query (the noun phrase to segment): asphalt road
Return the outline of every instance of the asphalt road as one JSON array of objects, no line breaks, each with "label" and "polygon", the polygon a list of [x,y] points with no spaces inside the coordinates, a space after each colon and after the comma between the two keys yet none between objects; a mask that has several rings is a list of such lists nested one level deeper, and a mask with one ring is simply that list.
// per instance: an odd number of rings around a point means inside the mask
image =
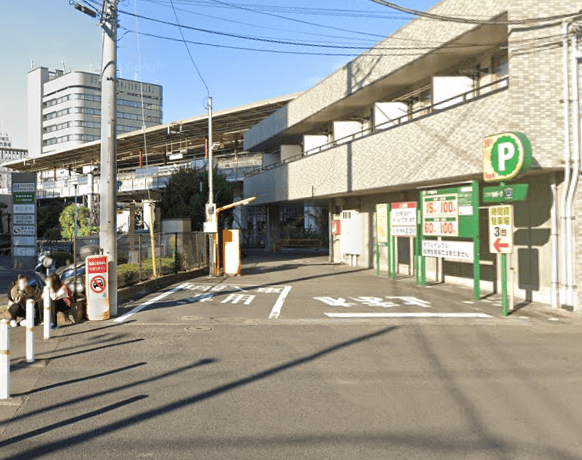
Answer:
[{"label": "asphalt road", "polygon": [[[194,459],[498,459],[582,459],[582,332],[577,315],[562,315],[537,306],[524,308],[508,318],[499,316],[496,301],[471,303],[471,292],[439,287],[421,290],[404,280],[397,286],[368,272],[327,265],[322,258],[309,257],[292,261],[284,259],[250,262],[244,277],[209,282],[206,278],[183,283],[135,302],[122,311],[132,314],[117,322],[87,323],[61,329],[51,348],[41,351],[49,365],[36,371],[36,380],[26,373],[34,370],[23,366],[13,372],[13,393],[20,386],[26,401],[11,417],[0,422],[0,458],[5,459]],[[354,318],[325,315],[330,312],[379,313],[476,313],[489,317],[409,316]],[[279,301],[279,317],[268,319]],[[14,329],[16,344],[22,328]],[[335,299],[331,304],[317,297]]]}]

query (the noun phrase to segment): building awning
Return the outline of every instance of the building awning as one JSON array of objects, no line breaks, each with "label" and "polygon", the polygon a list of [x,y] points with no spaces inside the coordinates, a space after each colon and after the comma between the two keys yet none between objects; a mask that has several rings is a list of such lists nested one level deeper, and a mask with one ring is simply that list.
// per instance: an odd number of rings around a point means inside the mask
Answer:
[{"label": "building awning", "polygon": [[[205,155],[205,145],[208,133],[208,114],[198,116],[151,127],[145,129],[122,134],[117,136],[117,161],[119,170],[128,170],[147,165],[152,166],[170,164],[175,161],[183,161]],[[223,110],[213,112],[213,141],[220,145],[213,150],[217,155],[242,151],[243,147],[242,134],[247,130],[301,94],[296,93]],[[40,172],[61,169],[79,170],[84,166],[100,164],[100,141],[94,141],[71,149],[43,155],[33,158],[22,159],[4,163],[3,166],[22,172]]]}]

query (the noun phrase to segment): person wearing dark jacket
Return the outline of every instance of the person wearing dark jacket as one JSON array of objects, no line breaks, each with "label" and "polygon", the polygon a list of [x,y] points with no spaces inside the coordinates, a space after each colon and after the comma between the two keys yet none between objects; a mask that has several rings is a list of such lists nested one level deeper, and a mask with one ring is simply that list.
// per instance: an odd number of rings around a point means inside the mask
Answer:
[{"label": "person wearing dark jacket", "polygon": [[[42,294],[39,289],[35,289],[28,285],[28,281],[25,275],[21,274],[17,278],[9,293],[9,305],[8,310],[11,319],[10,323],[12,327],[17,326],[17,319],[19,316],[25,318],[26,316],[26,303],[28,299],[33,299],[35,302],[35,316],[38,316],[39,300],[40,302]],[[21,321],[20,325],[24,326],[26,325],[26,321]]]},{"label": "person wearing dark jacket", "polygon": [[55,274],[50,276],[46,280],[53,306],[51,313],[52,322],[55,328],[57,325],[57,313],[62,312],[66,318],[73,301],[73,295],[65,283],[63,283],[58,275]]}]

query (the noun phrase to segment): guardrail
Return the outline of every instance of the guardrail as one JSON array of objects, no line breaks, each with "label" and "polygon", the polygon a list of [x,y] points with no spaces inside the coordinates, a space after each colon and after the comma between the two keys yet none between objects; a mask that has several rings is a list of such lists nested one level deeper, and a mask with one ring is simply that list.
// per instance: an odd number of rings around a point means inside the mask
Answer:
[{"label": "guardrail", "polygon": [[400,117],[392,119],[373,127],[362,130],[299,154],[261,168],[246,175],[246,178],[260,173],[303,158],[315,154],[334,148],[340,145],[395,128],[421,119],[459,106],[497,93],[508,89],[509,85],[509,78],[505,77],[494,82],[484,85],[465,93],[460,94],[432,105],[410,112]]}]

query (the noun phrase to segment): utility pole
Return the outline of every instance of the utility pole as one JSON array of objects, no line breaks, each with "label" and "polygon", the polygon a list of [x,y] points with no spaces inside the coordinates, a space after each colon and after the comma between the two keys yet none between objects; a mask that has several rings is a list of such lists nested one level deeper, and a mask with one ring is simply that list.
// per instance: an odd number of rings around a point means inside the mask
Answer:
[{"label": "utility pole", "polygon": [[104,0],[101,21],[103,32],[103,52],[101,78],[101,159],[100,202],[100,231],[99,236],[100,246],[108,257],[109,290],[110,316],[117,316],[117,228],[116,224],[117,186],[116,104],[117,43],[117,0]]},{"label": "utility pole", "polygon": [[[206,213],[206,222],[213,220],[215,215],[214,208],[215,210],[213,194],[213,153],[212,118],[212,97],[208,96],[208,173],[209,195]],[[209,251],[209,275],[210,277],[214,276],[214,264],[215,260],[214,249],[214,242],[215,234],[210,233],[208,237]]]}]

